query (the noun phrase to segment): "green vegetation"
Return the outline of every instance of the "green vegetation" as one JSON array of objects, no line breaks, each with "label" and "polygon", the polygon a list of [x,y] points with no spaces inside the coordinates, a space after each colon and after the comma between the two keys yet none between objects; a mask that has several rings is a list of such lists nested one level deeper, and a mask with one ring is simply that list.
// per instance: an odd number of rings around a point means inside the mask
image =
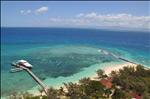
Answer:
[{"label": "green vegetation", "polygon": [[104,71],[104,70],[99,69],[99,70],[96,71],[97,74],[99,79],[107,77],[107,76]]},{"label": "green vegetation", "polygon": [[[25,94],[21,94],[20,97],[24,97],[23,99],[130,99],[134,97],[141,97],[138,99],[150,99],[150,69],[145,69],[143,66],[139,65],[136,67],[131,67],[129,66],[119,70],[120,71],[113,71],[109,74],[111,75],[106,75],[104,71],[103,70],[99,70],[97,71],[98,79],[96,80],[92,80],[89,78],[84,78],[80,80],[79,79],[79,84],[70,82],[71,83],[64,83],[64,85],[67,90],[66,90],[62,87],[59,89],[49,88],[48,93],[48,97],[46,96],[34,96],[30,94],[26,93]],[[11,99],[21,99],[23,98],[16,98],[20,96],[15,94],[13,97],[8,98]],[[106,86],[110,85],[109,86],[109,87]]]},{"label": "green vegetation", "polygon": [[[113,71],[111,74],[111,76],[113,79],[112,83],[116,86],[120,86],[120,88],[123,92],[124,90],[125,95],[127,93],[135,93],[139,95],[140,96],[145,97],[149,97],[150,99],[150,71],[149,69],[145,69],[143,66],[139,65],[136,68],[132,67],[125,67],[122,69],[121,69],[117,72]],[[144,98],[142,99],[146,99],[148,98]]]}]

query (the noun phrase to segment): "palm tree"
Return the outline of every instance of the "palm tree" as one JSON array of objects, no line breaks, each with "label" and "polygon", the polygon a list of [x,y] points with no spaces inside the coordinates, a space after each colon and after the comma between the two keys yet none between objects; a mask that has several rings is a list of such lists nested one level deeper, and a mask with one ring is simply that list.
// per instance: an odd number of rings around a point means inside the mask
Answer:
[{"label": "palm tree", "polygon": [[127,96],[125,92],[122,90],[118,89],[117,88],[112,96],[112,99],[128,99],[132,99],[128,97],[130,96]]},{"label": "palm tree", "polygon": [[59,98],[57,90],[51,87],[48,89],[48,99],[59,99],[58,96]]},{"label": "palm tree", "polygon": [[98,99],[97,97],[101,98],[102,97],[104,93],[104,89],[105,87],[98,81],[91,80],[89,84],[85,87],[85,94],[89,97],[93,97],[95,99],[95,98]]},{"label": "palm tree", "polygon": [[106,96],[106,98],[109,98],[112,92],[111,89],[106,89],[104,92]]},{"label": "palm tree", "polygon": [[83,78],[79,80],[79,84],[84,85],[85,85],[89,84],[90,80],[89,76],[88,78],[84,77],[86,78]]},{"label": "palm tree", "polygon": [[111,71],[110,76],[112,77],[116,77],[117,76],[117,72],[115,71]]},{"label": "palm tree", "polygon": [[97,74],[99,79],[107,77],[107,76],[104,71],[105,70],[100,69],[96,71]]},{"label": "palm tree", "polygon": [[66,84],[65,82],[64,84],[67,89],[68,93],[67,91],[66,96],[67,96],[71,99],[80,99],[80,98],[82,95],[82,91],[80,89],[80,85],[79,85],[75,83],[69,82],[71,83]]},{"label": "palm tree", "polygon": [[63,87],[60,87],[58,90],[58,94],[60,97],[65,96],[65,92]]}]

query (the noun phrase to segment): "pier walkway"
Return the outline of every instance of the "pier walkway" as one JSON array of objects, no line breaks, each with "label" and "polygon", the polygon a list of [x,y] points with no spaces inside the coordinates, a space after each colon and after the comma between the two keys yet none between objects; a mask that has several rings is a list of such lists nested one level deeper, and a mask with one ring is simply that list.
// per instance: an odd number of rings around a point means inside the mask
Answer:
[{"label": "pier walkway", "polygon": [[18,70],[16,71],[20,70],[24,70],[37,82],[41,87],[47,96],[48,94],[48,90],[43,82],[31,71],[32,70],[28,68],[20,65],[14,64],[11,65],[17,67],[16,69],[12,69],[12,74],[13,72],[13,70]]},{"label": "pier walkway", "polygon": [[[114,57],[117,59],[121,60],[125,62],[132,63],[133,64],[140,65],[142,64],[139,64],[135,62],[131,61],[121,57],[114,54],[105,50],[101,50],[104,54],[113,56]],[[146,66],[142,65],[143,67],[147,69],[150,69],[148,66]]]}]

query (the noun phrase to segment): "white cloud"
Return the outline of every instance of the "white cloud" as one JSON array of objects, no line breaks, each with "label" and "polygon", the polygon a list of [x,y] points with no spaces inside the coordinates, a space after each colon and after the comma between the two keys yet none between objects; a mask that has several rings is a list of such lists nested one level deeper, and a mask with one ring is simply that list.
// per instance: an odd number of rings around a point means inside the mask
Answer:
[{"label": "white cloud", "polygon": [[56,22],[61,22],[64,21],[60,18],[49,18],[49,21]]},{"label": "white cloud", "polygon": [[36,13],[41,14],[39,13],[44,13],[48,11],[48,7],[44,6],[42,7],[41,7],[35,10]]},{"label": "white cloud", "polygon": [[31,10],[27,10],[27,13],[31,13]]},{"label": "white cloud", "polygon": [[[140,29],[150,29],[150,16],[138,16],[126,13],[110,14],[102,14],[94,12],[90,12],[92,13],[80,13],[72,17],[55,17],[51,17],[47,20],[45,24],[47,24],[51,26],[63,26],[80,27],[94,27],[98,28],[105,27],[119,28]],[[19,12],[23,15],[31,14],[40,14],[44,13],[48,11],[48,7],[44,6],[38,9],[32,10],[22,10]]]},{"label": "white cloud", "polygon": [[22,10],[19,12],[23,15],[26,15],[31,13],[31,10]]},{"label": "white cloud", "polygon": [[81,13],[72,18],[50,18],[51,24],[55,24],[54,23],[59,25],[59,24],[72,26],[85,27],[94,27],[98,28],[99,26],[99,28],[104,27],[109,27],[130,28],[131,30],[131,28],[135,29],[133,28],[146,29],[150,29],[150,16],[136,16],[129,14],[124,13],[116,14],[100,14],[93,12],[91,13]]},{"label": "white cloud", "polygon": [[91,13],[85,14],[84,17],[91,18],[97,17],[97,13],[93,12]]},{"label": "white cloud", "polygon": [[84,16],[84,15],[85,14],[81,13],[75,16],[78,18]]},{"label": "white cloud", "polygon": [[35,14],[40,14],[44,13],[48,11],[48,7],[44,6],[42,7],[41,7],[32,11],[30,10],[20,10],[20,13],[23,15],[32,14],[30,13],[34,14],[31,12],[35,12]]},{"label": "white cloud", "polygon": [[23,14],[24,12],[24,10],[21,10],[20,13]]}]

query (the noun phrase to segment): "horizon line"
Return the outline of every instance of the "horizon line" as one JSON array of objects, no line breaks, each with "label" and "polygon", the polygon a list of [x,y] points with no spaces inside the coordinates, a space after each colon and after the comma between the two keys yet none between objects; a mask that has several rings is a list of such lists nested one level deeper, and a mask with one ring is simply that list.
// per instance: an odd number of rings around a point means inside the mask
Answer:
[{"label": "horizon line", "polygon": [[117,31],[126,31],[139,32],[150,32],[150,29],[141,29],[137,28],[139,29],[135,28],[137,29],[133,28],[125,28],[121,27],[117,28],[107,27],[100,27],[102,28],[98,27],[100,28],[94,27],[69,27],[55,26],[32,26],[34,27],[28,26],[30,27],[26,26],[1,26],[1,28],[66,28],[70,29],[68,28],[75,29],[92,29],[101,30],[105,30],[112,31],[110,30]]}]

